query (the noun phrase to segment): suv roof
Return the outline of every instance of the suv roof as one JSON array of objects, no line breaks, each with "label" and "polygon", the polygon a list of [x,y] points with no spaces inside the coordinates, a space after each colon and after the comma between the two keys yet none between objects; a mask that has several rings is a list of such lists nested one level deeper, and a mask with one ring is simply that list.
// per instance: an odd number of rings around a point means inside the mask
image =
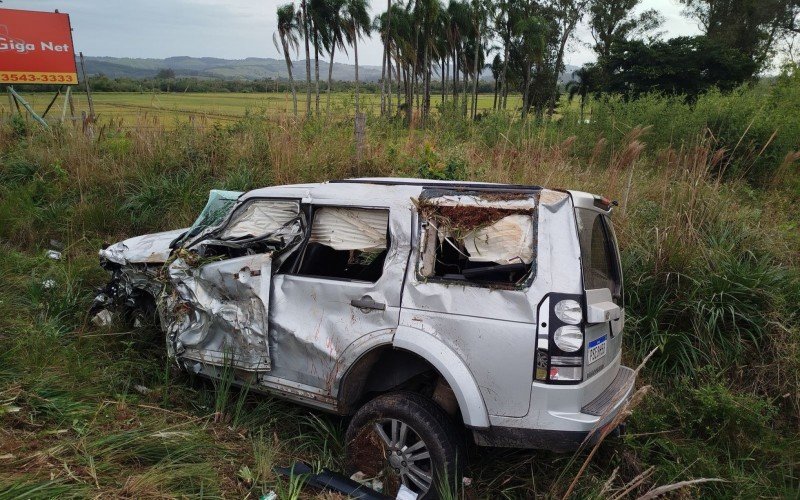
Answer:
[{"label": "suv roof", "polygon": [[334,199],[353,198],[368,201],[379,200],[390,205],[406,205],[410,203],[410,198],[417,198],[424,189],[430,188],[498,192],[512,192],[535,193],[542,191],[541,187],[535,186],[459,181],[444,181],[408,178],[354,178],[326,182],[275,186],[256,189],[245,193],[240,199],[280,197],[290,197],[303,198],[311,196],[318,199]]},{"label": "suv roof", "polygon": [[410,178],[374,177],[370,178],[354,178],[315,183],[270,186],[249,191],[241,196],[240,200],[255,198],[291,197],[300,199],[310,197],[323,200],[342,199],[349,198],[363,200],[367,202],[378,200],[389,206],[407,206],[412,198],[418,197],[424,189],[447,189],[471,191],[535,193],[558,191],[567,193],[573,198],[575,205],[604,211],[594,203],[602,197],[589,193],[580,191],[559,189],[551,190],[539,186],[515,184],[490,183],[466,181],[450,181]]},{"label": "suv roof", "polygon": [[491,183],[467,181],[453,181],[409,178],[373,177],[371,178],[357,178],[337,180],[330,181],[330,183],[339,184],[347,184],[351,183],[364,184],[374,184],[392,186],[413,186],[442,188],[461,189],[496,190],[508,191],[507,190],[536,192],[544,189],[539,186],[512,184]]}]

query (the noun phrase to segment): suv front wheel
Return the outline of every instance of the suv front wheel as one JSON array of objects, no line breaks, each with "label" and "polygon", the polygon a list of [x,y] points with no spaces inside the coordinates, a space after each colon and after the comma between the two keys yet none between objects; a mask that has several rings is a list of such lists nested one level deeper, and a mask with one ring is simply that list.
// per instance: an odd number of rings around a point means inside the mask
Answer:
[{"label": "suv front wheel", "polygon": [[409,392],[400,392],[381,395],[369,402],[356,412],[348,428],[346,435],[347,462],[352,473],[360,472],[367,478],[375,478],[383,483],[383,492],[394,497],[402,484],[416,493],[419,499],[438,498],[437,492],[444,488],[452,489],[454,484],[461,481],[461,470],[464,458],[462,447],[452,421],[444,411],[433,401],[418,394]]}]

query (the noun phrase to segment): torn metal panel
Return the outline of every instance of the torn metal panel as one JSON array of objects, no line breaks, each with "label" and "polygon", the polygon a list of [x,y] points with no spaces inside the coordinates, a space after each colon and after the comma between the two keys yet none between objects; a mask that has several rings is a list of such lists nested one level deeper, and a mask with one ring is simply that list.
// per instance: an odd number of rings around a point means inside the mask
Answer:
[{"label": "torn metal panel", "polygon": [[182,258],[176,259],[168,268],[169,277],[173,291],[158,303],[162,324],[168,336],[168,345],[173,355],[215,365],[226,365],[243,370],[260,372],[270,370],[269,344],[267,337],[267,312],[269,308],[269,288],[271,272],[271,255],[259,254],[207,264],[197,268],[190,267]]},{"label": "torn metal panel", "polygon": [[330,247],[336,250],[351,250],[372,251],[385,249],[389,215],[389,211],[331,207],[324,207],[316,211],[309,241],[319,243]]},{"label": "torn metal panel", "polygon": [[292,200],[261,200],[257,199],[244,204],[234,213],[226,226],[220,233],[218,238],[225,240],[241,238],[257,238],[269,235],[276,232],[297,218],[299,213],[299,202]]},{"label": "torn metal panel", "polygon": [[162,264],[168,259],[171,252],[170,243],[184,233],[186,229],[168,231],[135,237],[124,240],[99,251],[100,258],[120,265],[133,264]]},{"label": "torn metal panel", "polygon": [[112,278],[97,294],[90,309],[90,314],[96,314],[103,310],[108,310],[114,313],[122,313],[126,315],[133,312],[137,315],[143,315],[148,318],[155,313],[155,300],[161,293],[164,286],[158,272],[163,268],[160,264],[149,265],[145,264],[130,264],[124,266],[107,262],[103,265],[111,272]]}]

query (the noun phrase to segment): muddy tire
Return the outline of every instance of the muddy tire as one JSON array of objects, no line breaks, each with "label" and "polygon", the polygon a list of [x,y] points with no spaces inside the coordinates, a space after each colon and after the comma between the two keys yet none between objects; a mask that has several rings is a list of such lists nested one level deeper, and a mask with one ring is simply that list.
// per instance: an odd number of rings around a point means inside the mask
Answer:
[{"label": "muddy tire", "polygon": [[443,484],[453,491],[453,484],[460,484],[465,456],[462,443],[450,417],[433,401],[416,393],[400,392],[380,395],[366,404],[356,412],[347,430],[346,437],[347,462],[350,473],[362,472],[366,478],[376,478],[383,483],[384,493],[394,497],[402,484],[418,494],[418,499],[434,499],[439,497],[437,491]]}]

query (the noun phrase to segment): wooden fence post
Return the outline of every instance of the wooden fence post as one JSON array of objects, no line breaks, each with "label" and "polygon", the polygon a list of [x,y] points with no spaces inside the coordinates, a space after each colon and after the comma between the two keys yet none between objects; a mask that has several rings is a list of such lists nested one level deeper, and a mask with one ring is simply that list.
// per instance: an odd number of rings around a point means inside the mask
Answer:
[{"label": "wooden fence post", "polygon": [[359,170],[363,159],[363,152],[365,139],[366,117],[365,113],[357,112],[355,115],[355,128],[354,132],[355,138],[355,143],[356,163]]}]

